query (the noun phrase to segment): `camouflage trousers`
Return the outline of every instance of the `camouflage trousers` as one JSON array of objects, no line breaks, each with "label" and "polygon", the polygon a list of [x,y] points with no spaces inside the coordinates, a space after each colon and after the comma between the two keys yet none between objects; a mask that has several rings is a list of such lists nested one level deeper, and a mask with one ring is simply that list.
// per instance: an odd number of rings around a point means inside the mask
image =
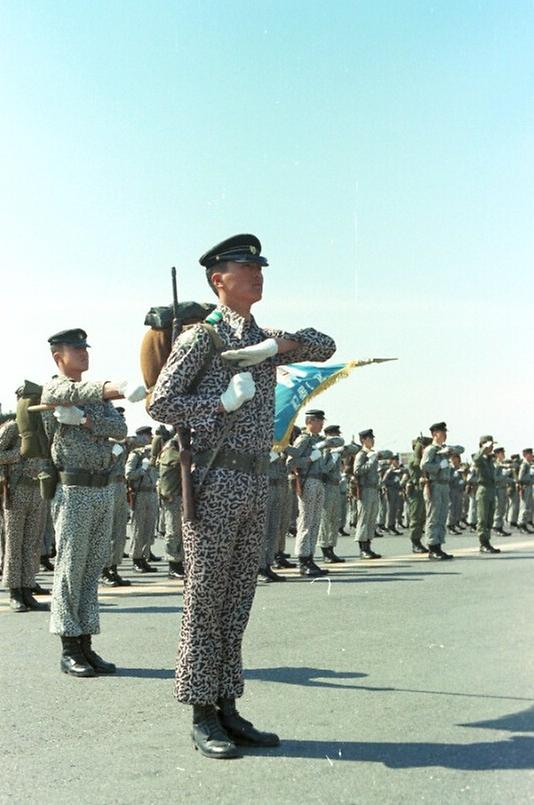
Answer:
[{"label": "camouflage trousers", "polygon": [[425,535],[428,546],[439,545],[445,543],[446,535],[446,527],[449,504],[449,488],[448,484],[433,483],[425,484],[425,489],[424,493],[426,512]]},{"label": "camouflage trousers", "polygon": [[325,486],[322,480],[315,478],[307,478],[304,484],[302,495],[298,500],[298,508],[297,531],[295,542],[295,556],[300,557],[310,556],[314,554],[319,531],[324,501]]},{"label": "camouflage trousers", "polygon": [[449,493],[449,506],[448,525],[453,527],[458,525],[462,518],[462,490],[459,488],[452,488]]},{"label": "camouflage trousers", "polygon": [[480,544],[488,544],[490,540],[492,527],[495,511],[495,487],[484,487],[480,484],[477,491],[477,533],[479,538]]},{"label": "camouflage trousers", "polygon": [[375,536],[379,506],[379,491],[371,487],[360,486],[360,495],[357,502],[357,522],[355,540],[359,542],[371,542]]},{"label": "camouflage trousers", "polygon": [[518,525],[524,526],[531,522],[532,522],[533,512],[533,489],[532,485],[522,486],[521,490],[519,510],[518,521]]},{"label": "camouflage trousers", "polygon": [[182,519],[181,498],[177,497],[169,501],[161,499],[161,513],[163,520],[165,539],[165,548],[166,560],[174,562],[183,561],[182,527]]},{"label": "camouflage trousers", "polygon": [[272,565],[274,561],[275,555],[279,549],[283,516],[289,491],[287,479],[272,479],[269,484],[267,507],[263,548],[262,556],[260,558],[260,567],[264,567]]},{"label": "camouflage trousers", "polygon": [[323,508],[320,524],[318,542],[319,547],[323,548],[330,547],[336,547],[337,543],[341,519],[341,497],[339,493],[339,484],[327,483],[325,486],[325,492]]},{"label": "camouflage trousers", "polygon": [[109,558],[106,567],[118,565],[122,562],[127,536],[128,508],[126,484],[121,481],[111,485],[113,492],[113,519],[110,543]]},{"label": "camouflage trousers", "polygon": [[516,488],[513,491],[512,495],[509,499],[507,518],[507,520],[510,525],[519,523],[518,522],[520,501],[519,494]]},{"label": "camouflage trousers", "polygon": [[294,481],[288,479],[285,489],[283,506],[281,512],[279,535],[279,539],[276,552],[284,552],[286,547],[286,539],[289,528],[296,523],[297,503],[297,498],[294,487]]},{"label": "camouflage trousers", "polygon": [[[183,523],[184,563],[186,572],[183,601],[183,612],[178,652],[175,693],[179,701],[190,704],[215,704],[220,697],[240,697],[244,688],[241,647],[255,593],[260,554],[263,545],[268,481],[265,475],[254,475],[224,468],[208,470],[208,477],[195,501],[196,521]],[[193,473],[193,484],[196,489],[206,470],[198,467]]]},{"label": "camouflage trousers", "polygon": [[154,540],[156,524],[158,515],[158,500],[156,490],[137,491],[132,517],[131,525],[132,531],[130,556],[135,560],[143,558],[148,559],[150,552],[150,548]]},{"label": "camouflage trousers", "polygon": [[40,495],[38,482],[19,482],[11,492],[11,506],[4,511],[5,521],[5,550],[3,570],[3,586],[9,589],[34,586],[35,576],[39,569],[39,563],[41,552],[41,545],[46,515],[46,505]]},{"label": "camouflage trousers", "polygon": [[495,512],[493,520],[493,528],[497,528],[502,529],[504,525],[508,501],[507,486],[497,486],[496,490],[495,507]]},{"label": "camouflage trousers", "polygon": [[422,539],[424,531],[426,514],[425,513],[425,503],[423,493],[419,488],[407,495],[408,519],[409,536],[413,544],[418,544]]},{"label": "camouflage trousers", "polygon": [[100,488],[59,485],[52,503],[52,515],[54,519],[57,553],[52,594],[50,626],[50,632],[66,636],[78,636],[82,634],[96,634],[100,631],[98,603],[98,582],[108,556],[113,516],[113,490],[111,486]]}]

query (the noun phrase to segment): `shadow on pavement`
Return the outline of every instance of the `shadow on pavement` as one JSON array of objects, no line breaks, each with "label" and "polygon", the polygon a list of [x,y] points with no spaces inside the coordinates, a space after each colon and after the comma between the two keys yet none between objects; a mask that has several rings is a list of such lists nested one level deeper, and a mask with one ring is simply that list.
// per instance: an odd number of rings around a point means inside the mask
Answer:
[{"label": "shadow on pavement", "polygon": [[118,677],[122,677],[154,679],[171,679],[175,677],[175,671],[172,669],[138,668],[122,668],[118,667],[115,676]]},{"label": "shadow on pavement", "polygon": [[534,737],[515,736],[501,741],[466,744],[412,743],[360,742],[292,740],[283,740],[279,748],[271,750],[261,750],[247,749],[246,754],[261,756],[267,754],[281,757],[311,759],[323,759],[334,764],[338,762],[369,762],[380,763],[387,767],[396,769],[434,766],[453,769],[474,771],[534,769]]},{"label": "shadow on pavement", "polygon": [[521,712],[507,715],[491,720],[459,724],[456,726],[475,728],[492,729],[513,732],[534,732],[534,705]]},{"label": "shadow on pavement", "polygon": [[179,606],[158,606],[136,607],[123,607],[116,604],[102,601],[98,603],[102,611],[106,614],[119,614],[128,613],[151,614],[173,613],[174,614],[181,612],[183,607]]}]

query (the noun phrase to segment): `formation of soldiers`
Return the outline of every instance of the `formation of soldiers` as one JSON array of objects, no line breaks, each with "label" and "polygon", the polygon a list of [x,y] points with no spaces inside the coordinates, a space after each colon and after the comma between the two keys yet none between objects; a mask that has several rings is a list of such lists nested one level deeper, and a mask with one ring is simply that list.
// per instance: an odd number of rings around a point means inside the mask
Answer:
[{"label": "formation of soldiers", "polygon": [[[0,423],[0,478],[2,485],[2,579],[15,613],[49,608],[34,597],[47,592],[35,582],[38,569],[54,570],[49,631],[62,639],[60,670],[78,679],[116,672],[116,666],[95,653],[91,638],[100,632],[97,585],[130,586],[117,569],[129,555],[134,573],[157,573],[152,549],[157,533],[164,537],[169,577],[185,579],[175,692],[178,701],[192,706],[194,747],[210,758],[238,758],[238,745],[277,746],[277,734],[259,731],[235,709],[244,689],[241,647],[257,582],[285,581],[278,571],[297,566],[299,575],[312,578],[328,574],[326,566],[347,561],[336,553],[339,535],[354,533],[362,561],[379,560],[372,543],[385,533],[398,535],[407,527],[413,552],[441,562],[454,558],[443,550],[447,532],[476,529],[481,553],[500,554],[490,541],[492,530],[506,537],[505,524],[532,534],[534,462],[532,448],[506,460],[504,448],[485,434],[470,462],[462,462],[464,447],[447,444],[446,422],[433,423],[429,436],[414,439],[410,456],[375,448],[375,433],[368,428],[346,442],[338,425],[325,425],[324,410],[307,409],[303,429],[295,428],[283,450],[272,444],[277,366],[298,361],[326,361],[336,351],[333,339],[309,326],[294,333],[258,327],[250,307],[262,297],[262,268],[268,264],[255,235],[237,235],[213,247],[200,258],[209,285],[219,299],[216,309],[172,340],[160,327],[151,343],[160,359],[145,386],[83,380],[89,365],[87,335],[81,328],[59,332],[48,338],[57,373],[42,388],[26,382],[17,392],[17,414]],[[129,438],[121,400],[140,401],[148,396],[147,411],[160,425],[153,438],[151,427],[141,427]],[[295,565],[286,549],[293,535]],[[184,472],[187,454],[192,460],[192,472]],[[130,522],[129,554],[124,554]]]}]

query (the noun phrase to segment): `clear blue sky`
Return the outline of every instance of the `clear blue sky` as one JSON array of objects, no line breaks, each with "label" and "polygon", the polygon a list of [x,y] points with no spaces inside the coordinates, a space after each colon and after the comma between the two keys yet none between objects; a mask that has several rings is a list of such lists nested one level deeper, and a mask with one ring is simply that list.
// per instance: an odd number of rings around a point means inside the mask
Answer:
[{"label": "clear blue sky", "polygon": [[[146,308],[169,301],[169,266],[178,265],[182,298],[211,299],[197,257],[216,241],[242,230],[257,233],[270,260],[264,299],[255,312],[260,323],[293,329],[310,323],[332,334],[339,344],[335,362],[360,357],[398,355],[399,363],[362,369],[321,397],[331,422],[341,423],[347,435],[373,425],[382,445],[405,450],[412,436],[438,418],[448,420],[452,440],[473,449],[480,433],[490,432],[514,451],[534,441],[532,363],[534,128],[534,7],[531,2],[234,2],[7,2],[0,9],[0,98],[2,110],[0,188],[3,351],[0,400],[6,410],[22,377],[43,380],[53,371],[45,339],[59,328],[80,325],[88,330],[93,344],[91,377],[135,376]],[[128,412],[132,428],[146,419],[140,406]]]}]

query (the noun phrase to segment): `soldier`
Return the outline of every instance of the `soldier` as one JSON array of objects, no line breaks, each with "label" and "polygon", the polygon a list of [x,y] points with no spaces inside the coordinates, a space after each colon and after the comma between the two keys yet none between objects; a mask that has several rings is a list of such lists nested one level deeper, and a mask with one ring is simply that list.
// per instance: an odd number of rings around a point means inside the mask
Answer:
[{"label": "soldier", "polygon": [[493,530],[502,536],[510,536],[510,532],[504,531],[504,525],[506,514],[508,499],[508,489],[513,481],[511,477],[511,468],[505,464],[505,449],[501,446],[494,447],[496,496],[495,505],[495,513],[493,521]]},{"label": "soldier", "polygon": [[374,452],[375,437],[372,429],[360,431],[359,436],[362,448],[355,456],[354,465],[354,479],[356,487],[357,507],[357,523],[355,540],[359,543],[361,559],[378,559],[382,557],[371,549],[371,543],[375,535],[379,501],[379,460],[384,461],[392,457],[391,451]]},{"label": "soldier", "polygon": [[[110,484],[113,490],[113,520],[108,559],[102,573],[101,580],[105,585],[114,587],[119,586],[130,586],[131,582],[121,576],[118,572],[118,565],[122,562],[127,535],[128,509],[127,491],[125,475],[125,468],[128,455],[128,440],[126,439],[121,442],[112,442],[112,449],[113,461],[110,471]],[[114,409],[124,418],[125,408],[117,405]]]},{"label": "soldier", "polygon": [[[341,436],[340,426],[336,425],[330,425],[323,429],[328,440],[336,438],[340,440],[339,445],[326,447],[325,454],[330,456],[331,461],[325,471],[325,495],[319,530],[318,543],[326,563],[342,563],[346,561],[337,555],[334,550],[337,544],[341,520],[341,498],[339,489],[341,481],[341,459],[344,449],[344,441]],[[330,445],[335,444],[331,440]]]},{"label": "soldier", "polygon": [[305,429],[297,439],[292,447],[288,449],[288,469],[295,471],[298,503],[297,533],[295,540],[295,555],[297,556],[300,575],[315,577],[328,574],[327,570],[318,566],[314,561],[314,554],[319,532],[325,497],[325,475],[334,463],[330,456],[323,453],[321,448],[326,447],[327,441],[320,435],[325,417],[324,410],[312,409],[305,413]]},{"label": "soldier", "polygon": [[447,517],[449,504],[449,489],[450,473],[449,454],[457,450],[446,447],[447,427],[445,422],[439,422],[431,425],[432,443],[424,449],[421,462],[421,468],[424,480],[424,493],[426,509],[426,539],[429,549],[428,557],[432,560],[448,560],[454,557],[444,552],[441,546],[445,543]]},{"label": "soldier", "polygon": [[[91,637],[99,632],[98,580],[106,560],[111,534],[113,511],[113,490],[109,482],[112,459],[112,445],[108,439],[122,440],[127,434],[126,424],[109,400],[124,397],[126,384],[118,384],[82,381],[82,374],[89,368],[87,333],[79,328],[57,333],[48,339],[53,357],[58,367],[58,374],[43,387],[41,400],[55,409],[43,413],[43,422],[51,447],[51,455],[59,480],[52,505],[56,534],[57,550],[51,608],[50,632],[61,635],[63,647],[60,670],[77,677],[88,677],[115,672],[115,665],[103,660],[92,648]],[[133,392],[129,400],[136,399]]]},{"label": "soldier", "polygon": [[[297,498],[295,488],[296,479],[293,471],[287,472],[287,462],[288,456],[287,451],[284,452],[286,468],[286,485],[283,487],[279,530],[279,539],[275,555],[273,567],[277,569],[293,569],[296,567],[295,563],[289,561],[290,554],[286,552],[286,539],[292,523],[296,521],[295,513],[298,508]],[[293,426],[288,446],[292,446],[302,431],[299,426]]]},{"label": "soldier", "polygon": [[462,506],[465,483],[461,466],[461,459],[459,453],[452,453],[450,458],[451,464],[449,491],[449,504],[448,527],[450,532],[457,535],[461,533],[460,524],[462,517]]},{"label": "soldier", "polygon": [[520,465],[518,473],[519,506],[518,525],[518,530],[523,533],[534,533],[534,531],[528,527],[532,523],[533,509],[533,485],[532,466],[534,461],[534,457],[532,448],[527,448],[522,451],[523,459]]},{"label": "soldier", "polygon": [[184,579],[182,533],[181,466],[178,438],[174,435],[164,442],[158,456],[158,468],[159,472],[158,491],[160,500],[164,527],[166,559],[169,563],[168,577],[172,579]]},{"label": "soldier", "polygon": [[48,610],[48,605],[37,602],[32,593],[38,569],[42,537],[45,523],[46,509],[44,501],[41,497],[38,476],[43,467],[43,460],[36,458],[24,458],[21,454],[21,445],[18,427],[14,419],[0,426],[0,469],[3,474],[6,493],[4,500],[5,534],[5,551],[3,567],[3,586],[9,590],[10,600],[10,608],[17,613],[33,610]]},{"label": "soldier", "polygon": [[401,531],[396,528],[400,497],[400,458],[398,454],[394,454],[389,461],[382,478],[382,485],[385,491],[386,513],[386,531],[397,535],[401,535]]},{"label": "soldier", "polygon": [[512,454],[510,457],[510,483],[508,491],[509,502],[508,505],[507,522],[512,529],[517,528],[518,524],[520,501],[520,496],[518,480],[519,472],[521,461],[519,454]]},{"label": "soldier", "polygon": [[480,450],[475,454],[474,463],[477,473],[477,531],[479,538],[481,553],[499,554],[500,550],[491,545],[490,540],[495,508],[496,487],[495,482],[495,470],[493,456],[493,445],[494,441],[492,435],[485,435],[480,438],[479,443]]},{"label": "soldier", "polygon": [[406,494],[408,510],[408,525],[412,547],[412,552],[416,554],[429,553],[429,549],[422,544],[425,522],[425,504],[423,496],[421,462],[424,447],[432,440],[422,436],[412,440],[413,455],[408,463],[408,479],[406,485]]},{"label": "soldier", "polygon": [[154,540],[158,511],[157,482],[157,473],[151,458],[151,449],[152,429],[146,425],[136,429],[136,435],[142,446],[133,449],[128,457],[125,468],[125,476],[128,483],[132,512],[131,525],[132,532],[130,554],[132,558],[134,571],[140,573],[154,573],[158,570],[147,562],[151,555],[151,546]]},{"label": "soldier", "polygon": [[[258,732],[236,709],[236,700],[243,692],[241,645],[255,591],[261,547],[263,543],[269,454],[273,442],[274,398],[277,365],[304,360],[326,361],[336,348],[331,338],[308,328],[293,334],[260,328],[250,313],[251,306],[262,298],[262,266],[267,265],[258,239],[251,235],[237,235],[210,249],[199,259],[219,303],[204,325],[196,325],[178,336],[170,356],[157,381],[149,411],[160,422],[193,429],[195,519],[183,523],[186,578],[175,696],[182,702],[193,705],[193,743],[206,757],[229,758],[239,756],[235,742],[272,746],[280,742],[275,734]],[[215,348],[212,330],[227,349],[222,354]]]},{"label": "soldier", "polygon": [[286,460],[285,454],[273,449],[270,454],[270,460],[267,474],[269,479],[269,487],[266,512],[264,539],[258,574],[260,580],[267,583],[276,582],[285,582],[286,578],[276,573],[272,569],[280,539],[281,522],[288,491]]},{"label": "soldier", "polygon": [[467,511],[467,523],[471,532],[477,532],[477,505],[476,501],[477,489],[477,472],[474,464],[475,452],[471,456],[471,463],[468,467],[466,473],[466,481]]}]

